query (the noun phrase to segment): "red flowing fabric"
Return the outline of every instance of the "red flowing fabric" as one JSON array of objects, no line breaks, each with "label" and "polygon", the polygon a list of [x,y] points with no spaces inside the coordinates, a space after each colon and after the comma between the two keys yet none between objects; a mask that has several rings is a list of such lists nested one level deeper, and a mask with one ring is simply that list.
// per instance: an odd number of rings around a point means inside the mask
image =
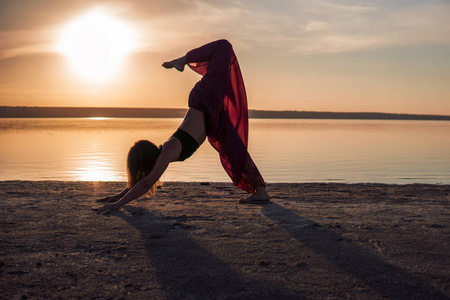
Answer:
[{"label": "red flowing fabric", "polygon": [[225,40],[219,40],[189,51],[186,55],[186,61],[191,69],[203,76],[201,80],[195,85],[189,96],[189,107],[202,111],[205,115],[206,129],[209,142],[219,152],[221,164],[236,186],[250,193],[255,193],[255,187],[250,185],[245,171],[248,154],[247,150],[248,142],[248,118],[247,99],[241,71],[237,59],[230,43]]}]

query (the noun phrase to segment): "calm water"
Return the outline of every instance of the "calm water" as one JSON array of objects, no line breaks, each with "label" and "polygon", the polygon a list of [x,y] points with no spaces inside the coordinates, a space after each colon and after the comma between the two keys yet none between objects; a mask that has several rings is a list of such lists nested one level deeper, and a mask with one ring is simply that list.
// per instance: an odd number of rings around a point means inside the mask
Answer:
[{"label": "calm water", "polygon": [[[281,120],[251,119],[250,125],[249,151],[267,182],[332,182],[425,183],[450,184],[450,122],[440,121],[383,121],[361,120]],[[133,143],[140,139],[149,139],[159,145],[175,131],[182,119],[75,119],[0,119],[0,180],[77,180],[126,181],[126,154]],[[164,176],[164,181],[230,181],[219,162],[218,155],[206,141],[188,161],[172,163]]]}]

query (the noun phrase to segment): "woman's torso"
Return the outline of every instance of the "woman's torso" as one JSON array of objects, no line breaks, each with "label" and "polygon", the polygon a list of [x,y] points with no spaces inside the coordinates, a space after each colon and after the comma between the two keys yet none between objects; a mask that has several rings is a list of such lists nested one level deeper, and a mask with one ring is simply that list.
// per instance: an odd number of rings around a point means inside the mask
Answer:
[{"label": "woman's torso", "polygon": [[185,131],[193,137],[197,142],[200,145],[205,141],[206,137],[206,130],[205,126],[204,113],[200,111],[193,108],[189,108],[185,115],[184,119],[179,128]]}]

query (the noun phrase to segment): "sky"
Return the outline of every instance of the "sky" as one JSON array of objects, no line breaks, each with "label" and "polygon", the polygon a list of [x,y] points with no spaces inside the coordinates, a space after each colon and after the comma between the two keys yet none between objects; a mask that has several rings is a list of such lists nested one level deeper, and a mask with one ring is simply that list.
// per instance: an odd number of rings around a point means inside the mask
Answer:
[{"label": "sky", "polygon": [[[237,55],[245,81],[250,109],[274,110],[410,113],[417,114],[450,114],[450,1],[386,0],[357,1],[343,0],[320,0],[316,1],[272,0],[225,1],[217,0],[132,0],[126,1],[64,0],[0,0],[0,105],[17,106],[161,107],[168,108],[186,108],[189,91],[200,76],[189,70],[181,72],[161,68],[163,62],[182,56],[189,50],[211,41],[224,38],[231,42]],[[107,62],[110,56],[115,60],[114,64],[97,75],[95,69],[79,70],[80,65],[90,60]],[[89,23],[104,18],[102,31],[89,28]],[[75,24],[82,24],[81,35],[68,34]],[[91,47],[103,43],[111,46],[99,52]],[[83,51],[90,54],[98,52],[95,57],[76,57]]]}]

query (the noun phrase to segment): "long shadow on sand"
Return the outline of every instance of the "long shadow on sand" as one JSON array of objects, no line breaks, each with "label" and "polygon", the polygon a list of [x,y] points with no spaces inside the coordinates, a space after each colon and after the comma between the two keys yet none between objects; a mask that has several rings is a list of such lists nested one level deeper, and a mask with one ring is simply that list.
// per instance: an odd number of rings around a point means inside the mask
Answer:
[{"label": "long shadow on sand", "polygon": [[[137,217],[132,214],[126,214],[120,211],[114,213],[113,215],[121,218],[139,231],[144,242],[150,263],[155,267],[158,278],[166,294],[169,299],[297,299],[306,299],[305,297],[289,289],[282,288],[271,283],[242,277],[239,273],[233,270],[224,262],[189,237],[188,230],[178,226],[168,225],[167,221],[151,214],[148,210],[143,210]],[[143,218],[153,218],[151,228],[148,222],[142,222]],[[158,236],[160,231],[166,231],[166,237]],[[168,229],[176,232],[167,233]]]},{"label": "long shadow on sand", "polygon": [[283,228],[299,241],[329,261],[341,270],[365,283],[379,294],[390,299],[448,299],[447,297],[420,278],[409,273],[384,261],[379,257],[359,247],[350,241],[345,240],[338,234],[330,230],[323,228],[318,228],[314,222],[302,217],[283,207],[273,202],[271,205],[263,206],[263,214]]}]

